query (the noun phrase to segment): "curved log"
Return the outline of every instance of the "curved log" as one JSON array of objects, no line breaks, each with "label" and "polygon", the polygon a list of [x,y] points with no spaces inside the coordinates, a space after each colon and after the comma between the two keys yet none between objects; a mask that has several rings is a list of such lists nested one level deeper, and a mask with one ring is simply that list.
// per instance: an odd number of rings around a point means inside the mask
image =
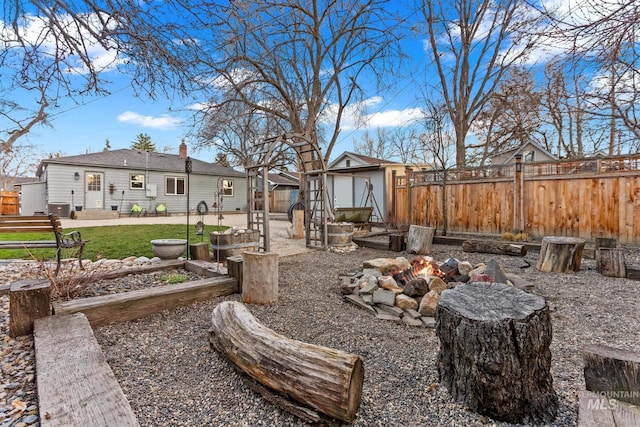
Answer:
[{"label": "curved log", "polygon": [[282,394],[334,418],[348,422],[353,420],[360,405],[364,373],[362,357],[331,348],[310,344],[287,338],[260,324],[241,302],[226,301],[217,305],[212,313],[212,328],[210,340],[215,349],[238,368],[263,385],[276,392]]}]

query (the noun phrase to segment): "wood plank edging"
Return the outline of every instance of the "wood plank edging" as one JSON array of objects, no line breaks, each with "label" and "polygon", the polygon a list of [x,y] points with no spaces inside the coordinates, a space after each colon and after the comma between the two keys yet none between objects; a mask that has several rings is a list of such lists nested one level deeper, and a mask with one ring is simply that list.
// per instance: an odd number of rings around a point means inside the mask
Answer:
[{"label": "wood plank edging", "polygon": [[134,413],[115,376],[110,368],[87,319],[82,313],[63,316],[51,316],[35,320],[34,339],[36,355],[36,371],[40,416],[40,425],[44,427],[82,427],[90,425],[139,426]]},{"label": "wood plank edging", "polygon": [[128,321],[140,318],[166,310],[172,310],[195,302],[232,294],[238,292],[238,280],[227,276],[220,276],[202,280],[162,286],[110,295],[80,299],[52,304],[55,315],[70,314],[80,312],[84,313],[93,327],[103,326],[112,323]]}]

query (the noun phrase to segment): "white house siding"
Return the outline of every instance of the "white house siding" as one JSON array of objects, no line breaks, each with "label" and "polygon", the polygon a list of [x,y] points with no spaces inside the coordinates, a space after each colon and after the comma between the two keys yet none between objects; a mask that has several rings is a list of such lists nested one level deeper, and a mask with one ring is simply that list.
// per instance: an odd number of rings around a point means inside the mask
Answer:
[{"label": "white house siding", "polygon": [[[187,195],[166,195],[166,177],[184,177],[186,186],[187,173],[127,168],[110,168],[76,165],[49,164],[43,178],[47,183],[47,203],[68,203],[73,210],[75,206],[82,205],[85,209],[84,185],[85,172],[104,173],[104,180],[103,184],[104,194],[102,202],[103,209],[110,210],[112,206],[117,206],[119,211],[124,213],[129,212],[131,204],[136,203],[152,212],[157,204],[164,203],[170,213],[186,213]],[[244,176],[225,177],[197,174],[193,173],[189,179],[190,190],[189,199],[190,210],[194,212],[199,202],[203,199],[211,211],[217,188],[217,182],[222,179],[232,179],[234,183],[234,197],[223,197],[223,211],[246,211],[246,181]],[[146,175],[146,185],[156,185],[156,198],[148,197],[145,189],[130,189],[130,176],[136,174]],[[75,172],[79,173],[80,179],[76,181],[74,177]],[[113,194],[109,191],[113,184]]]}]

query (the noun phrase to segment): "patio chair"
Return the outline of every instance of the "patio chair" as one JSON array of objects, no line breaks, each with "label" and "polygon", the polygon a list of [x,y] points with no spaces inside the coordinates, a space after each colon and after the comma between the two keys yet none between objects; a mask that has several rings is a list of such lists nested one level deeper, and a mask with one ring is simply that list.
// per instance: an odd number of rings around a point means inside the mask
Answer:
[{"label": "patio chair", "polygon": [[135,215],[138,217],[147,215],[147,210],[136,203],[133,203],[131,206],[129,218],[133,215]]},{"label": "patio chair", "polygon": [[164,215],[164,216],[168,216],[168,211],[166,205],[163,203],[157,204],[154,210],[155,212],[155,216]]}]

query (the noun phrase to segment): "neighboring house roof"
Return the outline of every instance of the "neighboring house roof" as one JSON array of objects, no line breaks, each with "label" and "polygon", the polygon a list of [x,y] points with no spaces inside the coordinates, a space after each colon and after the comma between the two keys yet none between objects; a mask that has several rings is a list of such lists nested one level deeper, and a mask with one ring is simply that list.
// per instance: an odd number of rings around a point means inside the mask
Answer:
[{"label": "neighboring house roof", "polygon": [[558,158],[553,154],[540,145],[532,141],[527,142],[514,148],[497,153],[491,156],[491,158],[503,157],[504,159],[503,164],[514,162],[516,154],[521,153],[529,148],[534,148],[543,153],[553,160],[558,160]]},{"label": "neighboring house roof", "polygon": [[[270,191],[279,186],[284,187],[292,187],[299,188],[299,181],[297,176],[291,173],[283,172],[277,173],[268,173],[268,180]],[[260,188],[262,185],[262,177],[259,175],[256,180],[256,185]]]},{"label": "neighboring house roof", "polygon": [[[42,160],[38,168],[37,176],[41,176],[46,164],[72,165],[116,169],[151,170],[156,171],[185,172],[185,159],[178,155],[154,152],[141,151],[130,149],[119,149],[80,155],[47,159]],[[235,177],[245,177],[244,173],[230,168],[192,158],[192,172],[200,174]]]},{"label": "neighboring house roof", "polygon": [[353,161],[352,165],[347,168],[362,167],[369,167],[374,166],[378,167],[385,164],[399,164],[398,162],[390,161],[373,157],[346,151],[329,164],[328,169],[347,169],[344,167],[337,167],[336,165],[345,160],[349,159]]}]

